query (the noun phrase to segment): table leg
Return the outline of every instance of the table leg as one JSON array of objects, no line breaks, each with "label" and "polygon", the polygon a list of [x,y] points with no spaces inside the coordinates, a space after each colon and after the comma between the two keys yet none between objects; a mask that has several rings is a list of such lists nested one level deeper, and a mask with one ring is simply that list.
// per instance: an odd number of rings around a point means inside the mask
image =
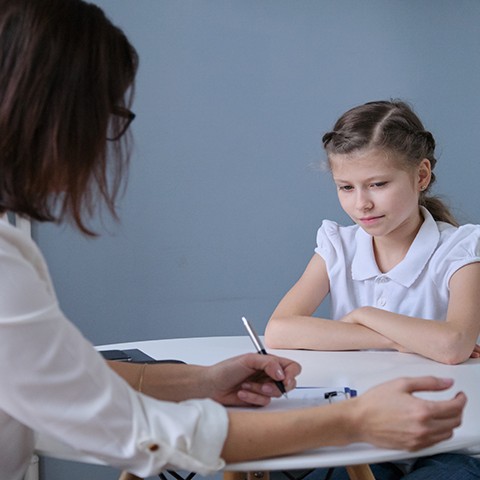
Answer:
[{"label": "table leg", "polygon": [[351,480],[376,480],[368,464],[364,464],[360,465],[348,466],[346,468],[347,472]]}]

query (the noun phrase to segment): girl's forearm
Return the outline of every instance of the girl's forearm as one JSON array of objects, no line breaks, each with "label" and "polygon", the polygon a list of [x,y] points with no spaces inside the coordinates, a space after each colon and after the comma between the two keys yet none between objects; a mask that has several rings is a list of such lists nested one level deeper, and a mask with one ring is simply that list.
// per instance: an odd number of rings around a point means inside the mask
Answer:
[{"label": "girl's forearm", "polygon": [[271,317],[265,332],[266,345],[271,348],[298,349],[325,350],[350,350],[373,349],[385,349],[394,348],[393,342],[379,333],[362,325],[349,324],[338,321],[306,316],[292,316],[288,317]]},{"label": "girl's forearm", "polygon": [[460,363],[468,359],[475,345],[475,339],[469,338],[468,333],[446,321],[427,320],[398,314],[371,307],[363,307],[352,312],[353,322],[365,326],[388,338],[392,341],[400,345],[406,350],[446,364],[455,364]]}]

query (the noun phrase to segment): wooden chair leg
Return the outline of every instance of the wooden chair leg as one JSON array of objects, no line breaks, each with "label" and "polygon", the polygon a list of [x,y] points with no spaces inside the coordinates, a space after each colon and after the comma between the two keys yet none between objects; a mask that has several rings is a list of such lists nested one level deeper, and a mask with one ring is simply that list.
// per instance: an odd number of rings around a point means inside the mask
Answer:
[{"label": "wooden chair leg", "polygon": [[223,475],[223,480],[270,480],[270,473],[267,471],[263,471],[241,472],[237,472],[225,471]]},{"label": "wooden chair leg", "polygon": [[[270,477],[269,472],[265,471],[259,472],[237,472],[225,471],[223,475],[223,480],[269,480]],[[368,464],[363,465],[346,466],[346,470],[351,480],[376,480]],[[119,480],[144,480],[135,475],[125,471],[120,474]]]},{"label": "wooden chair leg", "polygon": [[257,471],[253,472],[248,472],[247,476],[247,480],[269,480],[270,478],[270,472],[268,471]]},{"label": "wooden chair leg", "polygon": [[124,471],[120,474],[119,480],[144,480],[131,473]]},{"label": "wooden chair leg", "polygon": [[349,476],[350,480],[376,480],[368,464],[348,466],[347,465],[346,469]]},{"label": "wooden chair leg", "polygon": [[223,480],[245,480],[246,478],[246,473],[244,472],[238,472],[228,471],[224,471],[223,476]]}]

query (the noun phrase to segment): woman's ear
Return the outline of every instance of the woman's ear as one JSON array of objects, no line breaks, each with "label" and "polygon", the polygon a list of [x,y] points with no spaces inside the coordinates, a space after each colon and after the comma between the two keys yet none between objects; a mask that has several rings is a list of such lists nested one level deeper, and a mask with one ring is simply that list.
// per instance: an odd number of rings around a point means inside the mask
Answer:
[{"label": "woman's ear", "polygon": [[431,169],[431,162],[425,157],[420,163],[418,167],[418,187],[420,191],[425,191],[428,187],[430,183],[431,179],[432,170]]}]

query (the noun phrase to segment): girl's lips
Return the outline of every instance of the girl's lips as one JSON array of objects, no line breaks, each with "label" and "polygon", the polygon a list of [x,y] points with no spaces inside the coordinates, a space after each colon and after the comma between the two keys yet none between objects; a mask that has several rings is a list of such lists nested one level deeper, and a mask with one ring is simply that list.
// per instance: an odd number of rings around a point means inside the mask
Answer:
[{"label": "girl's lips", "polygon": [[376,222],[382,218],[384,217],[382,216],[370,216],[368,217],[364,217],[359,219],[359,222],[368,225]]}]

